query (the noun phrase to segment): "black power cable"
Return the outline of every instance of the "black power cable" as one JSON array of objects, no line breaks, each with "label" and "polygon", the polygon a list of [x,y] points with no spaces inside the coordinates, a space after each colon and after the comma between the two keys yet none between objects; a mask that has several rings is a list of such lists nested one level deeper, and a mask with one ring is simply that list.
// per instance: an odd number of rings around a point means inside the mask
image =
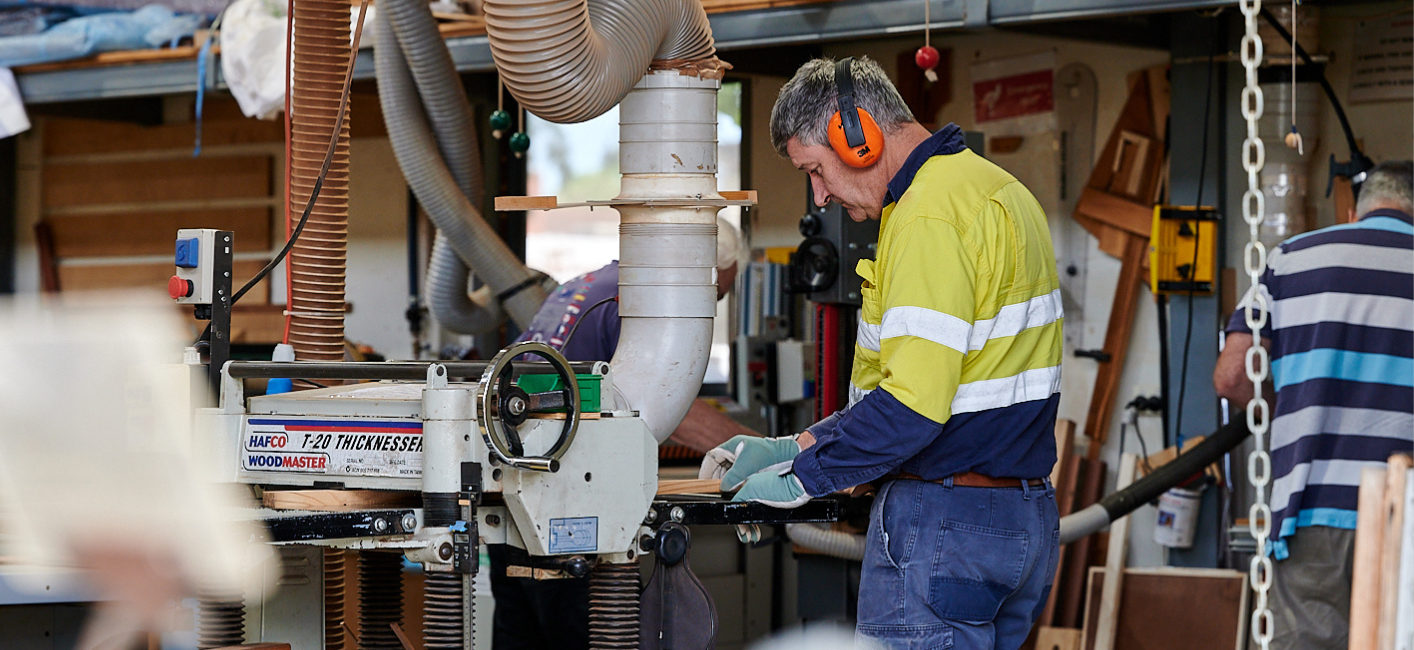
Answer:
[{"label": "black power cable", "polygon": [[[362,0],[351,44],[351,51],[346,67],[346,71],[338,113],[327,151],[306,205],[298,222],[287,241],[278,254],[232,296],[230,306],[232,307],[259,282],[265,279],[276,266],[286,258],[301,235],[324,184],[336,150],[349,103],[355,64],[369,0]],[[198,339],[198,343],[209,339],[210,325],[206,328]]]},{"label": "black power cable", "polygon": [[601,300],[600,300],[584,311],[580,317],[571,328],[564,341],[559,348],[562,352],[568,349],[569,344],[579,327],[591,313],[600,307],[610,302],[617,302],[619,297],[617,294]]},{"label": "black power cable", "polygon": [[[1180,366],[1179,389],[1175,415],[1175,424],[1173,432],[1176,445],[1181,448],[1184,436],[1182,426],[1186,388],[1188,381],[1187,373],[1192,337],[1197,264],[1200,240],[1201,224],[1195,220],[1193,258],[1190,267],[1189,288],[1187,294],[1187,308],[1185,334]],[[1199,173],[1197,191],[1193,206],[1201,211],[1207,159],[1212,98],[1213,63],[1214,57],[1211,51],[1208,58]]]},{"label": "black power cable", "polygon": [[[1351,157],[1351,162],[1340,165],[1342,173],[1348,173],[1351,180],[1375,166],[1372,160],[1361,151],[1344,110],[1329,82],[1322,71],[1316,76],[1319,84],[1330,102],[1342,129]],[[1295,53],[1307,65],[1314,65],[1312,58],[1295,40],[1292,35],[1268,9],[1263,7],[1260,14],[1292,48]],[[1336,164],[1332,153],[1332,176],[1337,175]],[[1329,185],[1326,192],[1328,197],[1330,190]],[[1296,79],[1292,78],[1292,84],[1296,83]]]}]

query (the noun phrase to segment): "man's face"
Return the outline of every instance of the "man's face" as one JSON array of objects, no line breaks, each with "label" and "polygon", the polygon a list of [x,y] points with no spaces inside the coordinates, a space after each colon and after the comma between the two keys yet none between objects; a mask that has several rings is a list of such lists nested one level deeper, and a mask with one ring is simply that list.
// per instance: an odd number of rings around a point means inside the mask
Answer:
[{"label": "man's face", "polygon": [[796,138],[791,138],[787,143],[787,153],[792,164],[809,175],[814,201],[817,206],[823,207],[830,201],[840,204],[854,221],[862,222],[868,219],[879,219],[883,209],[882,201],[887,185],[887,178],[881,184],[877,178],[880,165],[859,169],[846,165],[828,145],[804,145]]}]

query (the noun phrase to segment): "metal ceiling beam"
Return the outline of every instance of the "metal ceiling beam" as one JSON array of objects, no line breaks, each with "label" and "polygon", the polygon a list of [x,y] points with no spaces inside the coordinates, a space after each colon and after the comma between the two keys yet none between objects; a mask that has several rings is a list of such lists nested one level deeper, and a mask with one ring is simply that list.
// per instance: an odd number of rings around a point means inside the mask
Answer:
[{"label": "metal ceiling beam", "polygon": [[[916,0],[845,0],[834,2],[712,14],[710,18],[718,48],[724,50],[876,37],[922,32],[924,25],[924,6]],[[22,95],[29,104],[193,92],[197,89],[197,66],[195,60],[17,74]],[[1231,0],[931,0],[931,22],[934,29],[954,29],[978,25],[1004,25],[1232,5]],[[486,36],[448,38],[447,43],[459,71],[478,72],[494,69]],[[355,80],[373,79],[374,73],[371,49],[360,52],[355,71]],[[216,88],[226,87],[216,65],[212,79]]]}]

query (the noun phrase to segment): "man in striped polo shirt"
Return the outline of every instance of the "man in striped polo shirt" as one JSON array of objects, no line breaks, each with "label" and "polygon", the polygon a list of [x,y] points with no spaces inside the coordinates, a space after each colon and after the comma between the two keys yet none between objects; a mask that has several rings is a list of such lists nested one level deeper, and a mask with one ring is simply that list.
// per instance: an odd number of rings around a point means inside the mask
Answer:
[{"label": "man in striped polo shirt", "polygon": [[[1411,162],[1384,163],[1371,171],[1360,189],[1355,221],[1287,239],[1269,255],[1263,282],[1271,312],[1260,339],[1269,352],[1276,398],[1271,427],[1272,489],[1272,550],[1276,563],[1272,601],[1275,624],[1274,649],[1346,647],[1359,476],[1364,467],[1383,466],[1390,454],[1414,450],[1414,219],[1411,215]],[[1245,356],[1254,339],[1240,308],[1230,320],[1226,344],[1213,376],[1219,394],[1241,409],[1252,398],[1252,384],[1246,377]]]}]

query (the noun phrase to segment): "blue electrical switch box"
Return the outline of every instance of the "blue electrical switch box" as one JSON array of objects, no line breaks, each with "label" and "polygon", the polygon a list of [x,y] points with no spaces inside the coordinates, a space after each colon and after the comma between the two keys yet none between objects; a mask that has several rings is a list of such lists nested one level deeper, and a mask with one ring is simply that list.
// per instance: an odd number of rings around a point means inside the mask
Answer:
[{"label": "blue electrical switch box", "polygon": [[200,242],[198,238],[177,239],[175,250],[175,266],[182,268],[195,268],[199,265],[200,249]]}]

